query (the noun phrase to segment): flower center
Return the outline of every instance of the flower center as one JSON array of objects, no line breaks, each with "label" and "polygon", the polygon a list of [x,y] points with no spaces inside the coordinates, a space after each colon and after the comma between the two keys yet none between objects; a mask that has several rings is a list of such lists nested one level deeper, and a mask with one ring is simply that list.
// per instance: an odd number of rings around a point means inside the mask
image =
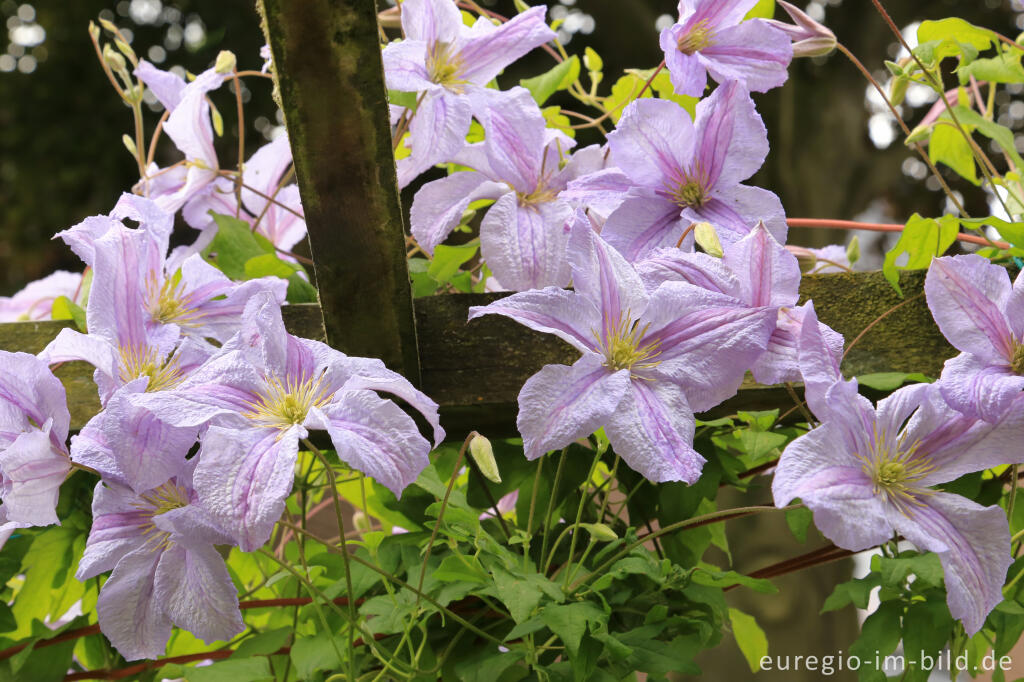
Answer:
[{"label": "flower center", "polygon": [[155,517],[173,510],[185,507],[190,504],[190,495],[185,488],[168,481],[160,486],[140,495],[142,502],[135,505],[148,520],[142,527],[142,533],[152,551],[166,548],[170,543],[170,532],[159,529],[153,521]]},{"label": "flower center", "polygon": [[150,378],[145,392],[155,392],[172,388],[181,382],[184,376],[176,358],[167,360],[160,357],[155,348],[121,347],[120,352],[120,378],[125,383],[144,376]]},{"label": "flower center", "polygon": [[698,208],[703,205],[706,199],[705,191],[701,184],[695,180],[689,180],[678,186],[673,193],[673,198],[676,204],[683,208],[687,207],[694,208]]},{"label": "flower center", "polygon": [[934,465],[923,458],[915,455],[919,442],[915,442],[911,446],[904,448],[901,440],[893,450],[886,444],[884,437],[876,439],[873,445],[873,452],[866,456],[856,455],[861,460],[864,472],[872,479],[874,493],[885,495],[889,502],[906,514],[910,505],[922,506],[921,497],[933,492],[919,485],[919,481],[935,469]]},{"label": "flower center", "polygon": [[174,323],[183,326],[193,327],[198,326],[197,320],[203,315],[195,309],[191,294],[186,294],[181,284],[179,271],[174,277],[166,279],[158,286],[156,277],[152,275],[147,283],[147,293],[149,301],[148,309],[153,320],[160,324]]},{"label": "flower center", "polygon": [[461,94],[464,90],[463,86],[469,82],[458,77],[463,65],[460,59],[453,54],[452,44],[443,42],[436,42],[431,45],[426,58],[426,68],[431,81],[441,85],[454,92]]},{"label": "flower center", "polygon": [[249,403],[250,410],[242,414],[247,418],[259,422],[259,426],[278,429],[283,431],[295,425],[302,424],[313,407],[319,407],[327,403],[331,395],[323,386],[323,373],[316,377],[304,378],[289,377],[283,381],[277,377],[267,378],[263,390],[256,400]]},{"label": "flower center", "polygon": [[1014,347],[1011,362],[1011,371],[1017,375],[1024,376],[1024,343],[1017,343]]},{"label": "flower center", "polygon": [[558,192],[539,184],[537,188],[532,192],[528,194],[517,192],[517,196],[520,206],[532,206],[537,204],[546,203],[553,201],[557,198]]},{"label": "flower center", "polygon": [[690,31],[680,37],[677,44],[680,51],[687,55],[691,55],[711,45],[712,43],[712,32],[708,25],[708,19],[703,19],[691,28]]},{"label": "flower center", "polygon": [[659,340],[645,342],[644,339],[648,326],[640,327],[638,323],[629,319],[628,312],[625,318],[606,325],[604,340],[595,332],[599,347],[606,359],[604,365],[614,371],[628,369],[631,373],[635,370],[649,369],[658,365],[660,361],[656,359],[661,353]]}]

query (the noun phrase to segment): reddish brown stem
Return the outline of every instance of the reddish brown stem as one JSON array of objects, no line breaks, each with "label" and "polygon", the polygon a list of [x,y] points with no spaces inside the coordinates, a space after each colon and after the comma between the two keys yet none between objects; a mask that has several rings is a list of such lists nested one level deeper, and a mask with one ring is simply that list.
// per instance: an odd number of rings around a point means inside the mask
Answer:
[{"label": "reddish brown stem", "polygon": [[[861,230],[885,232],[902,232],[905,226],[901,224],[871,223],[846,220],[807,218],[787,218],[787,224],[791,227],[822,228],[852,230]],[[980,236],[958,232],[957,240],[986,246],[994,246],[1001,249],[1010,249],[1010,244],[1000,241],[992,241]]]}]

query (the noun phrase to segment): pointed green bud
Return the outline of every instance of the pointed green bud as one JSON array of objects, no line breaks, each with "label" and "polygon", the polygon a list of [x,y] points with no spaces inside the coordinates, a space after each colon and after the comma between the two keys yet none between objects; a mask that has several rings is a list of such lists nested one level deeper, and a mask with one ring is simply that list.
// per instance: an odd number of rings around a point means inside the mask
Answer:
[{"label": "pointed green bud", "polygon": [[133,139],[127,134],[122,135],[122,141],[124,145],[129,152],[133,157],[137,157],[137,148]]},{"label": "pointed green bud", "polygon": [[910,135],[907,136],[904,143],[908,146],[910,146],[918,142],[924,141],[930,137],[932,129],[932,125],[919,125],[910,131]]},{"label": "pointed green bud", "polygon": [[601,523],[589,524],[591,523],[580,523],[579,525],[587,531],[595,542],[610,542],[618,539],[618,535],[608,525]]},{"label": "pointed green bud", "polygon": [[528,11],[531,6],[522,0],[514,0],[514,5],[518,13],[522,13]]},{"label": "pointed green bud", "polygon": [[101,29],[94,22],[90,21],[88,30],[91,38],[94,42],[98,42],[101,33]]},{"label": "pointed green bud", "polygon": [[218,55],[214,66],[215,72],[219,74],[226,74],[235,70],[237,62],[236,57],[233,52],[226,50],[222,50]]},{"label": "pointed green bud", "polygon": [[120,39],[115,39],[114,43],[117,48],[124,56],[129,58],[130,60],[135,58],[135,53],[129,44]]},{"label": "pointed green bud", "polygon": [[501,483],[501,479],[497,464],[494,455],[492,444],[487,438],[477,433],[470,442],[469,449],[471,455],[481,473],[490,481],[496,483]]},{"label": "pointed green bud", "polygon": [[353,513],[352,519],[354,527],[361,533],[366,533],[373,530],[373,526],[369,517],[361,510],[358,510]]},{"label": "pointed green bud", "polygon": [[100,17],[99,20],[101,26],[108,31],[116,35],[120,31],[114,23],[107,19]]},{"label": "pointed green bud", "polygon": [[224,132],[224,124],[222,116],[217,108],[211,104],[210,109],[211,116],[214,129],[215,132],[218,137],[222,137]]},{"label": "pointed green bud", "polygon": [[848,261],[850,262],[851,266],[859,260],[861,254],[859,244],[859,236],[854,235],[847,247],[846,253]]},{"label": "pointed green bud", "polygon": [[696,226],[694,232],[695,241],[707,254],[716,257],[722,257],[724,253],[722,246],[715,229],[709,222],[699,222]]},{"label": "pointed green bud", "polygon": [[585,49],[583,60],[585,68],[590,72],[600,72],[603,68],[603,60],[595,50],[588,46]]},{"label": "pointed green bud", "polygon": [[112,48],[110,44],[106,44],[103,48],[103,57],[106,64],[112,71],[120,73],[126,71],[126,60],[119,52]]}]

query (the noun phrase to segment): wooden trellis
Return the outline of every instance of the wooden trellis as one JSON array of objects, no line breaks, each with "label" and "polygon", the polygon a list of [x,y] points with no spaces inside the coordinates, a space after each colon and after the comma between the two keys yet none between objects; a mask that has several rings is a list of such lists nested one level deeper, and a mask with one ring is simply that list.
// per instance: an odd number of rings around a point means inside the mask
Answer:
[{"label": "wooden trellis", "polygon": [[[513,435],[517,393],[526,379],[547,363],[572,363],[577,352],[557,338],[535,333],[509,320],[491,315],[467,324],[467,308],[495,300],[500,294],[452,294],[412,300],[407,268],[405,232],[397,187],[374,0],[261,0],[278,79],[280,96],[293,153],[321,303],[285,306],[285,321],[293,334],[324,340],[348,354],[382,358],[388,366],[402,373],[442,406],[442,422],[455,438],[473,428],[492,435]],[[881,372],[920,372],[936,377],[944,360],[955,353],[935,326],[921,296],[885,318],[856,345],[843,364],[847,375]],[[879,272],[807,276],[800,285],[803,298],[813,298],[821,319],[851,340],[876,318],[901,301]],[[79,428],[100,409],[90,365],[67,363],[56,371],[67,387],[74,428]],[[0,323],[0,349],[37,353],[70,321]],[[715,414],[793,404],[785,388],[750,384],[716,410]],[[900,280],[907,298],[919,294],[924,273],[904,273]]]}]

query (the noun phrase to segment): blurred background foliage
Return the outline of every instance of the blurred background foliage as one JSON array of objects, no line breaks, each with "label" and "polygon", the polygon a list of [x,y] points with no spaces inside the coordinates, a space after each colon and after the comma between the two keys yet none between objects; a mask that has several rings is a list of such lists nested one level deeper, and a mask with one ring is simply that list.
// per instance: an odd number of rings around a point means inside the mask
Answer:
[{"label": "blurred background foliage", "polygon": [[[90,215],[109,211],[118,196],[137,180],[133,159],[121,145],[121,135],[130,128],[130,113],[110,87],[97,62],[87,32],[88,21],[102,15],[129,30],[136,53],[163,68],[180,67],[196,73],[209,66],[222,48],[236,52],[241,68],[260,68],[258,51],[263,42],[252,0],[74,0],[0,0],[0,17],[6,30],[0,33],[0,295],[6,295],[57,268],[76,269],[81,266],[67,248],[49,241],[52,235]],[[894,121],[854,67],[837,52],[826,58],[796,61],[787,86],[755,97],[769,132],[773,152],[753,182],[777,192],[790,216],[859,219],[881,222],[903,222],[910,214],[941,215],[946,202],[924,165],[901,144]],[[606,79],[600,93],[604,94],[624,68],[653,68],[662,58],[656,38],[659,27],[673,22],[676,0],[565,0],[549,3],[551,18],[565,19],[559,31],[571,53],[590,46],[603,57]],[[900,48],[868,1],[816,0],[796,3],[825,23],[884,82],[888,76],[881,61],[898,57]],[[955,15],[1015,37],[1024,27],[1024,2],[1005,0],[887,0],[886,7],[911,39],[917,27],[909,22]],[[272,136],[279,124],[266,82],[250,79],[246,105],[246,144],[249,154]],[[232,93],[226,87],[212,98],[225,116],[225,137],[220,142],[222,163],[235,163],[235,119]],[[499,78],[505,87],[550,68],[550,57],[538,49]],[[982,216],[989,212],[984,192],[946,173],[951,185],[963,193],[967,210]],[[999,121],[1020,131],[1024,124],[1024,102],[1003,94],[998,106]],[[924,115],[934,98],[912,88],[902,109],[911,126]],[[790,242],[816,245],[843,240],[848,235],[817,230],[793,233]],[[515,12],[512,0],[485,0],[481,4],[507,16]],[[167,142],[156,159],[162,164],[179,158]],[[884,248],[861,237],[867,260]],[[581,145],[599,140],[594,133],[580,135]]]}]

